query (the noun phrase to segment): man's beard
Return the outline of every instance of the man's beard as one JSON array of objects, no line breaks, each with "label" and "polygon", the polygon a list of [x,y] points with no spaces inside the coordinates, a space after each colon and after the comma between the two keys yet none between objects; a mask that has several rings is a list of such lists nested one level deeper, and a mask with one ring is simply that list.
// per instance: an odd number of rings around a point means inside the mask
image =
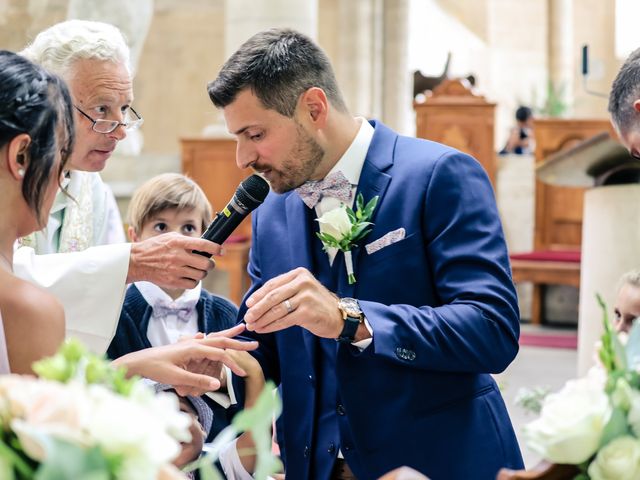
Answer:
[{"label": "man's beard", "polygon": [[279,182],[271,182],[271,188],[278,193],[284,193],[300,186],[309,180],[324,156],[324,151],[320,145],[309,135],[304,130],[300,124],[297,124],[297,137],[296,142],[287,157],[283,162],[281,168],[278,170]]}]

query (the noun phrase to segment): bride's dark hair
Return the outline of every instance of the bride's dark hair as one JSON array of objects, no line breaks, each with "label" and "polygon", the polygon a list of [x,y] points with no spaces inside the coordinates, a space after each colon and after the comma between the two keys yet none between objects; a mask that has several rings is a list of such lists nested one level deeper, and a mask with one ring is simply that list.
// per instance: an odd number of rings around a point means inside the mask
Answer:
[{"label": "bride's dark hair", "polygon": [[[0,147],[5,145],[18,135],[25,133],[32,139],[25,153],[27,160],[22,189],[23,196],[40,220],[42,202],[46,187],[51,175],[60,176],[73,147],[74,139],[74,128],[71,97],[64,81],[17,54],[4,50],[0,50]],[[52,172],[59,150],[62,156],[60,168]]]}]

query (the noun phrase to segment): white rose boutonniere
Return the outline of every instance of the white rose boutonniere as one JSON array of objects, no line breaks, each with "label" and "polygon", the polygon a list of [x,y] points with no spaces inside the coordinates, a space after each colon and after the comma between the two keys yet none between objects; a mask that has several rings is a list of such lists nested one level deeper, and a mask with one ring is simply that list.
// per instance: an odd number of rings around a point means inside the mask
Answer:
[{"label": "white rose boutonniere", "polygon": [[339,207],[327,212],[318,219],[321,231],[317,234],[324,246],[325,251],[329,248],[336,248],[344,253],[349,285],[356,281],[353,269],[353,262],[351,254],[351,250],[358,245],[355,243],[362,239],[372,230],[368,227],[373,224],[369,221],[376,207],[379,196],[374,196],[365,206],[362,194],[358,194],[356,201],[356,212],[344,204]]}]

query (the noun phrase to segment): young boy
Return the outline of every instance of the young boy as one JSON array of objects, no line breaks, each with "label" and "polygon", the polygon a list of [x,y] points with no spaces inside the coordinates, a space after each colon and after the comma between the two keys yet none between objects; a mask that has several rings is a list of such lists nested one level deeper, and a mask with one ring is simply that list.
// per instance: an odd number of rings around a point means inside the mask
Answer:
[{"label": "young boy", "polygon": [[614,327],[618,333],[623,332],[628,333],[630,330],[636,318],[640,317],[640,270],[633,270],[624,274],[621,279],[621,286],[618,292],[614,309],[615,318],[614,319]]},{"label": "young boy", "polygon": [[[115,335],[107,351],[109,358],[114,359],[133,351],[177,342],[182,337],[192,337],[200,332],[207,334],[236,326],[237,307],[227,300],[203,290],[200,284],[190,290],[166,290],[148,282],[136,282],[128,287]],[[132,242],[138,242],[163,233],[178,232],[188,236],[199,237],[206,228],[212,216],[211,206],[201,188],[189,178],[179,174],[168,173],[157,176],[144,183],[133,195],[128,212],[128,233]],[[235,410],[207,399],[213,411],[213,424],[206,439],[211,439],[228,424]]]}]

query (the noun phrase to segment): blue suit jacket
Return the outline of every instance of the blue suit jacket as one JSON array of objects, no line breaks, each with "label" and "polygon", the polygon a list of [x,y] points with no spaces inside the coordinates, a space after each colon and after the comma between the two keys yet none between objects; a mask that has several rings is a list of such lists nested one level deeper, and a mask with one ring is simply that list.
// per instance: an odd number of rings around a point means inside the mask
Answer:
[{"label": "blue suit jacket", "polygon": [[[342,438],[352,438],[352,445],[342,440],[341,449],[359,479],[373,479],[398,466],[409,465],[434,479],[494,479],[500,467],[522,468],[520,452],[503,400],[489,373],[504,371],[518,352],[519,322],[517,304],[505,243],[491,186],[482,167],[468,155],[434,142],[400,136],[377,121],[373,123],[375,131],[362,171],[358,190],[367,201],[377,194],[380,200],[373,216],[374,228],[353,253],[357,283],[348,286],[346,274],[340,276],[337,295],[357,298],[373,330],[373,343],[362,352],[352,346],[339,346],[334,377],[342,401],[337,414]],[[282,425],[287,477],[296,479],[317,478],[326,470],[309,453],[315,429],[317,345],[311,333],[297,326],[274,334],[256,335],[261,345],[256,354],[266,374],[280,384],[284,403]],[[253,216],[253,238],[249,269],[253,291],[269,279],[300,266],[311,269],[310,233],[303,202],[294,191],[280,195],[272,193]],[[369,255],[363,245],[403,226],[406,238]]]}]

